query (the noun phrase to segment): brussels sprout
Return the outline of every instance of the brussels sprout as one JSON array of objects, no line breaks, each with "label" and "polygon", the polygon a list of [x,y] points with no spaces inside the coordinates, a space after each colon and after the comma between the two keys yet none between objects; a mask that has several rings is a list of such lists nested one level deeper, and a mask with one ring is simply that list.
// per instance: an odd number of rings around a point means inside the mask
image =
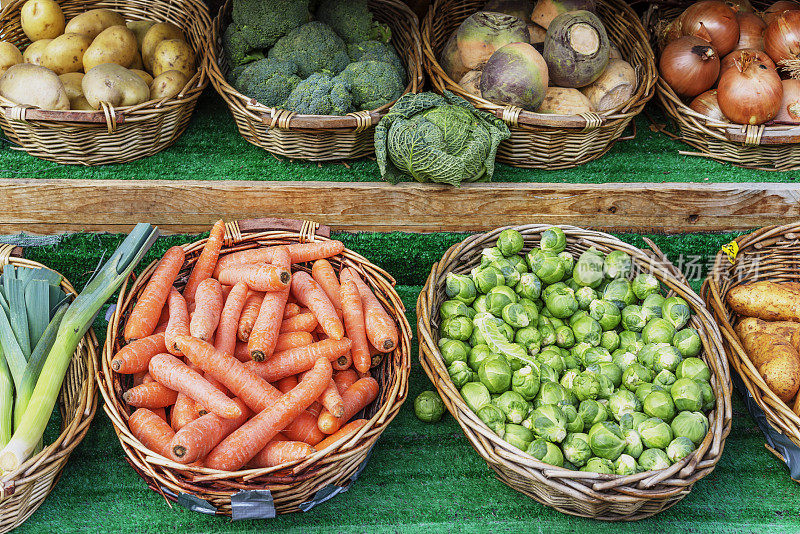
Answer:
[{"label": "brussels sprout", "polygon": [[554,344],[556,340],[556,336],[555,329],[551,324],[546,324],[539,327],[539,330],[541,338],[541,343],[543,346],[550,345]]},{"label": "brussels sprout", "polygon": [[544,260],[546,256],[544,251],[537,247],[532,249],[525,255],[525,259],[530,269],[530,272],[534,273]]},{"label": "brussels sprout", "polygon": [[638,460],[639,465],[643,471],[661,470],[669,467],[670,463],[669,458],[663,449],[656,448],[649,448],[644,450]]},{"label": "brussels sprout", "polygon": [[639,400],[633,392],[622,389],[617,390],[609,397],[608,410],[616,421],[620,421],[623,414],[637,412],[641,410],[642,406]]},{"label": "brussels sprout", "polygon": [[676,376],[679,378],[690,378],[694,380],[702,380],[709,381],[711,377],[710,369],[708,368],[707,364],[700,359],[695,357],[690,357],[683,360],[678,366],[676,370]]},{"label": "brussels sprout", "polygon": [[676,332],[674,326],[669,321],[657,317],[652,319],[647,323],[642,331],[642,341],[647,344],[654,343],[671,343]]},{"label": "brussels sprout", "polygon": [[569,433],[562,443],[562,450],[565,458],[577,467],[581,467],[585,465],[593,455],[592,451],[589,445],[589,438],[588,434],[580,432],[578,433]]},{"label": "brussels sprout", "polygon": [[696,445],[702,442],[709,429],[709,422],[707,418],[703,413],[695,411],[695,412],[682,411],[674,418],[671,424],[672,431],[676,437],[684,436],[688,438]]},{"label": "brussels sprout", "polygon": [[555,329],[556,339],[556,345],[562,348],[571,348],[575,343],[575,339],[573,331],[570,327],[566,326],[561,326]]},{"label": "brussels sprout", "polygon": [[485,405],[491,403],[491,398],[490,393],[486,386],[479,382],[469,382],[461,388],[460,392],[465,401],[470,409],[475,412]]},{"label": "brussels sprout", "polygon": [[660,346],[653,360],[653,364],[652,369],[657,373],[665,369],[674,373],[683,359],[679,351],[674,347],[670,345],[666,345],[662,347]]},{"label": "brussels sprout", "polygon": [[642,404],[644,413],[652,417],[668,422],[672,420],[675,416],[676,412],[675,406],[671,396],[667,391],[659,390],[661,391],[653,391],[647,396]]},{"label": "brussels sprout", "polygon": [[506,416],[499,408],[491,404],[487,404],[478,410],[476,414],[487,426],[501,438],[503,438],[505,434],[505,424]]},{"label": "brussels sprout", "polygon": [[505,424],[505,435],[503,438],[506,442],[522,451],[526,451],[530,444],[535,438],[535,437],[532,431],[521,425],[510,423]]},{"label": "brussels sprout", "polygon": [[537,307],[534,302],[529,299],[522,297],[524,298],[520,298],[518,304],[523,307],[527,315],[531,326],[537,326],[539,318],[539,311]]},{"label": "brussels sprout", "polygon": [[584,352],[582,361],[585,367],[586,366],[603,362],[611,362],[612,358],[609,351],[602,347],[591,347]]},{"label": "brussels sprout", "polygon": [[657,293],[654,293],[649,295],[642,301],[641,305],[643,309],[649,310],[652,317],[655,318],[662,318],[662,306],[665,299],[663,296]]},{"label": "brussels sprout", "polygon": [[616,460],[622,453],[625,447],[625,440],[621,429],[616,423],[609,421],[603,421],[592,426],[588,433],[589,437],[589,444],[594,454],[599,457],[608,459],[612,461]]},{"label": "brussels sprout", "polygon": [[601,329],[605,331],[612,330],[618,326],[622,317],[620,310],[614,303],[608,300],[601,299],[597,299],[590,304],[589,311],[591,317],[600,325]]},{"label": "brussels sprout", "polygon": [[539,278],[534,274],[529,272],[521,275],[519,280],[514,289],[519,296],[533,300],[537,299],[541,296],[542,284]]},{"label": "brussels sprout", "polygon": [[579,358],[578,358],[569,350],[562,349],[562,356],[566,370],[579,369],[581,362]]},{"label": "brussels sprout", "polygon": [[[564,274],[570,278],[566,278],[564,282],[567,287],[575,292],[576,292],[584,286],[581,286],[575,282],[574,278],[571,277],[572,271]],[[563,260],[562,256],[564,253],[559,254],[559,258]],[[565,270],[566,268],[566,262],[565,264]],[[574,269],[574,263],[573,266]]]},{"label": "brussels sprout", "polygon": [[587,343],[592,346],[597,346],[600,344],[602,333],[602,328],[599,322],[590,316],[584,316],[577,320],[572,326],[572,328],[576,342],[581,343]]},{"label": "brussels sprout", "polygon": [[523,345],[532,356],[538,353],[541,348],[541,335],[538,329],[532,326],[528,326],[528,327],[517,330],[514,341],[519,344]]},{"label": "brussels sprout", "polygon": [[567,324],[572,328],[577,322],[584,318],[589,316],[588,312],[584,310],[578,310],[567,320]]},{"label": "brussels sprout", "polygon": [[469,368],[468,364],[459,360],[455,360],[448,368],[448,373],[455,387],[459,389],[469,382],[473,380],[473,371]]},{"label": "brussels sprout", "polygon": [[499,235],[496,244],[497,249],[505,256],[512,256],[521,252],[524,246],[524,240],[522,234],[516,230],[512,229],[505,229]]},{"label": "brussels sprout", "polygon": [[472,308],[478,313],[484,313],[488,312],[488,304],[486,299],[486,295],[478,295],[474,302],[473,301]]},{"label": "brussels sprout", "polygon": [[[487,342],[481,333],[478,328],[475,327],[475,323],[473,318],[473,332],[468,342],[469,345],[473,346],[486,345]],[[504,332],[500,328],[500,332],[504,337]]]},{"label": "brussels sprout", "polygon": [[509,260],[505,259],[497,260],[491,263],[489,267],[493,267],[499,270],[502,274],[505,285],[509,287],[515,287],[519,281],[521,276],[519,272]]},{"label": "brussels sprout", "polygon": [[545,364],[543,365],[537,363],[540,369],[540,384],[544,384],[550,382],[554,383],[558,383],[559,379],[559,374],[554,371],[550,366]]},{"label": "brussels sprout", "polygon": [[595,365],[599,365],[600,373],[609,378],[613,384],[615,388],[621,385],[623,371],[617,364],[613,362],[602,361]]},{"label": "brussels sprout", "polygon": [[563,263],[556,254],[544,252],[532,260],[530,254],[528,257],[531,267],[531,271],[545,284],[554,284],[561,281],[564,278],[565,272]]},{"label": "brussels sprout", "polygon": [[616,305],[620,310],[627,306],[636,302],[636,298],[631,288],[631,283],[625,279],[617,279],[610,281],[603,292],[603,300],[606,300]]},{"label": "brussels sprout", "polygon": [[538,369],[530,365],[526,365],[512,374],[511,389],[520,395],[527,401],[531,401],[535,399],[540,387],[540,383]]},{"label": "brussels sprout", "polygon": [[535,409],[530,417],[532,424],[532,431],[538,436],[550,442],[559,443],[566,437],[566,427],[567,421],[563,411],[558,406],[551,404],[544,404]]},{"label": "brussels sprout", "polygon": [[675,383],[676,377],[673,373],[666,369],[665,369],[657,373],[653,381],[654,386],[659,386],[667,390]]},{"label": "brussels sprout", "polygon": [[555,371],[557,375],[561,375],[565,369],[565,365],[561,353],[562,352],[555,347],[550,349],[546,348],[535,356],[535,360],[540,364],[547,365]]},{"label": "brussels sprout", "polygon": [[[610,330],[603,332],[600,342],[600,346],[611,352],[615,351],[619,346],[620,342],[618,333],[613,330]],[[612,355],[613,360],[613,353]]]},{"label": "brussels sprout", "polygon": [[540,247],[543,251],[557,254],[565,250],[566,246],[566,236],[561,228],[553,226],[543,232],[541,236]]},{"label": "brussels sprout", "polygon": [[545,463],[559,467],[562,467],[564,462],[564,457],[560,448],[552,443],[542,439],[536,439],[531,443],[526,452],[535,458]]},{"label": "brussels sprout", "polygon": [[491,403],[501,409],[509,422],[520,425],[527,415],[529,406],[526,400],[518,393],[514,391],[505,391],[493,400]]},{"label": "brussels sprout", "polygon": [[476,316],[478,312],[476,311],[474,307],[468,305],[467,310],[467,317],[472,320]]},{"label": "brussels sprout", "polygon": [[506,285],[506,280],[499,268],[498,268],[493,265],[490,265],[484,268],[478,267],[472,270],[472,277],[478,292],[486,294],[494,287]]},{"label": "brussels sprout", "polygon": [[630,428],[628,429],[623,429],[623,434],[626,444],[625,448],[623,452],[628,455],[634,458],[639,458],[644,449],[644,446],[640,434],[634,429]]},{"label": "brussels sprout", "polygon": [[478,370],[478,376],[481,383],[492,393],[500,394],[508,390],[510,386],[511,380],[512,370],[506,358],[500,355],[494,355],[484,359],[481,363]]},{"label": "brussels sprout", "polygon": [[684,358],[697,356],[702,349],[702,344],[698,332],[693,328],[686,328],[676,332],[673,338],[672,343]]},{"label": "brussels sprout", "polygon": [[468,316],[469,312],[466,304],[458,300],[452,299],[443,302],[440,308],[440,317],[443,319],[447,319],[460,316]]},{"label": "brussels sprout", "polygon": [[[591,344],[584,342],[579,342],[574,346],[572,347],[571,352],[578,360],[582,362],[583,355],[588,349],[593,348]],[[574,327],[572,332],[575,332]]]},{"label": "brussels sprout", "polygon": [[641,436],[643,444],[649,448],[663,449],[673,440],[673,432],[669,424],[658,418],[653,417],[643,422],[637,427],[637,431]]},{"label": "brussels sprout", "polygon": [[566,389],[561,386],[558,382],[551,382],[541,382],[539,392],[534,402],[534,406],[538,408],[540,406],[549,404],[556,405],[570,404],[569,400],[569,396]]},{"label": "brussels sprout", "polygon": [[440,327],[440,335],[447,338],[465,341],[470,339],[473,329],[473,321],[465,316],[460,316],[447,319],[443,321]]},{"label": "brussels sprout", "polygon": [[627,454],[622,454],[614,463],[615,468],[615,472],[617,475],[626,476],[634,474],[637,472],[638,465],[635,459],[631,456]]},{"label": "brussels sprout", "polygon": [[690,378],[682,378],[675,381],[672,385],[670,390],[675,406],[678,411],[700,411],[703,407],[703,393],[698,383]]},{"label": "brussels sprout", "polygon": [[489,247],[491,248],[486,248],[481,251],[481,261],[480,265],[483,269],[488,266],[495,261],[504,259],[505,257],[502,253],[499,248],[495,247]]},{"label": "brussels sprout", "polygon": [[460,361],[467,362],[471,351],[470,346],[460,340],[446,339],[443,338],[438,345],[446,366],[450,366],[455,361]]},{"label": "brussels sprout", "polygon": [[625,330],[619,333],[620,339],[620,349],[636,354],[641,350],[644,345],[640,333]]},{"label": "brussels sprout", "polygon": [[702,410],[706,412],[712,410],[715,406],[716,397],[712,387],[708,381],[702,380],[696,380],[696,382],[700,388],[702,393],[703,399],[703,403]]},{"label": "brussels sprout", "polygon": [[687,302],[683,299],[677,296],[673,296],[666,299],[662,305],[662,317],[673,325],[676,330],[683,328],[689,321],[691,314],[691,310]]},{"label": "brussels sprout", "polygon": [[600,374],[598,378],[600,385],[600,389],[598,393],[598,400],[608,400],[614,391],[614,386],[610,379],[606,375]]},{"label": "brussels sprout", "polygon": [[474,301],[477,295],[477,291],[474,283],[470,277],[449,272],[446,277],[445,292],[449,298],[458,300],[468,305]]},{"label": "brussels sprout", "polygon": [[676,463],[692,453],[695,449],[694,443],[688,438],[681,436],[679,436],[672,441],[667,447],[665,452],[667,456],[672,463]]},{"label": "brussels sprout", "polygon": [[600,285],[604,278],[604,261],[602,257],[597,254],[597,251],[590,249],[581,254],[573,269],[573,278],[578,285],[590,287],[596,289]]},{"label": "brussels sprout", "polygon": [[523,328],[528,326],[530,322],[529,317],[524,307],[519,304],[509,304],[502,309],[502,319],[509,325],[514,328]]},{"label": "brussels sprout", "polygon": [[567,370],[560,378],[559,383],[563,388],[569,391],[573,391],[572,390],[575,378],[581,373],[578,369]]},{"label": "brussels sprout", "polygon": [[422,421],[431,423],[440,421],[445,411],[445,406],[438,393],[431,391],[424,391],[415,398],[414,407],[415,415]]},{"label": "brussels sprout", "polygon": [[598,457],[593,457],[588,460],[585,466],[580,469],[582,471],[613,475],[616,471],[613,462],[607,459]]},{"label": "brussels sprout", "polygon": [[[575,261],[574,257],[569,251],[563,251],[558,254],[558,258],[562,263],[565,272],[564,276],[571,277],[574,270]],[[572,279],[572,284],[568,284],[574,290],[580,287]],[[576,287],[572,287],[573,284]]]},{"label": "brussels sprout", "polygon": [[637,363],[637,358],[635,354],[627,351],[621,348],[619,348],[612,353],[612,362],[616,364],[620,369],[624,370],[633,363]]},{"label": "brussels sprout", "polygon": [[647,415],[640,411],[630,413],[625,413],[621,416],[619,421],[620,425],[623,430],[635,430],[641,422],[642,422],[650,418]]},{"label": "brussels sprout", "polygon": [[599,298],[598,293],[592,288],[587,286],[583,286],[578,289],[575,294],[580,310],[588,311],[590,306],[591,302]]},{"label": "brussels sprout", "polygon": [[[495,322],[497,320],[491,314],[483,313],[478,313],[473,321],[478,330],[485,340],[491,350],[506,357],[510,361],[517,359],[526,362],[530,361],[526,348],[522,345],[510,342],[507,338],[502,328]],[[513,338],[513,329],[511,333]]]},{"label": "brussels sprout", "polygon": [[633,391],[642,383],[651,382],[653,377],[651,371],[640,364],[634,363],[629,366],[623,373],[622,384],[626,389]]},{"label": "brussels sprout", "polygon": [[[556,329],[562,326],[566,326],[566,325],[563,320],[558,318],[552,317],[551,319],[550,317],[551,325],[552,325],[554,329]],[[555,342],[552,344],[555,345]]]},{"label": "brussels sprout", "polygon": [[553,326],[552,319],[552,315],[548,309],[544,305],[540,310],[540,314],[539,318],[537,322],[537,327],[541,328],[543,326]]},{"label": "brussels sprout", "polygon": [[528,268],[527,263],[523,257],[519,255],[515,255],[505,258],[517,271],[521,275],[525,274],[529,272]]},{"label": "brussels sprout", "polygon": [[629,305],[622,309],[621,316],[621,323],[624,329],[636,332],[642,332],[643,329],[647,322],[647,318],[641,306],[637,305]]},{"label": "brussels sprout", "polygon": [[576,407],[572,405],[563,405],[561,407],[567,421],[566,428],[568,433],[582,432],[584,428],[584,424],[582,418],[578,415]]},{"label": "brussels sprout", "polygon": [[598,375],[585,371],[579,374],[573,381],[572,391],[580,402],[588,399],[596,399],[600,389],[600,385]]},{"label": "brussels sprout", "polygon": [[491,350],[487,345],[483,344],[474,345],[469,354],[467,361],[471,369],[476,372],[484,359],[493,354]]},{"label": "brussels sprout", "polygon": [[670,345],[664,344],[654,344],[650,343],[643,346],[637,354],[638,361],[646,368],[652,370],[654,366],[655,358],[659,351],[666,349]]},{"label": "brussels sprout", "polygon": [[550,292],[545,294],[545,304],[547,308],[554,317],[559,319],[568,318],[578,310],[578,306],[577,301],[574,296],[574,292],[565,286],[563,289]]},{"label": "brussels sprout", "polygon": [[651,274],[647,273],[640,273],[633,279],[632,288],[634,293],[638,299],[642,300],[646,299],[649,295],[656,294],[660,288],[659,280]]},{"label": "brussels sprout", "polygon": [[490,289],[486,296],[486,302],[490,313],[496,317],[500,317],[502,313],[503,308],[509,304],[513,304],[518,302],[519,298],[513,290],[507,286],[498,286]]},{"label": "brussels sprout", "polygon": [[611,252],[605,257],[604,268],[606,276],[612,279],[623,279],[628,277],[632,268],[632,262],[630,257],[626,252],[616,250]]},{"label": "brussels sprout", "polygon": [[643,403],[647,396],[654,391],[664,391],[664,387],[651,383],[643,383],[635,388],[635,393],[638,399]]},{"label": "brussels sprout", "polygon": [[584,428],[589,428],[598,423],[607,420],[608,416],[608,413],[605,407],[595,400],[586,400],[581,402],[578,408],[578,413],[584,423]]}]

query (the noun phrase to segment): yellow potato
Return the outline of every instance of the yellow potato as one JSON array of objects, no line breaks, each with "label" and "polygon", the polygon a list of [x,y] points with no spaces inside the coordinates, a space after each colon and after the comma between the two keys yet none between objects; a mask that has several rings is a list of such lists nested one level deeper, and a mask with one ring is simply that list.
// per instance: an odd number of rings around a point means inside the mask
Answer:
[{"label": "yellow potato", "polygon": [[58,75],[63,84],[68,98],[70,102],[70,108],[75,110],[74,102],[79,98],[83,97],[82,82],[84,75],[84,73],[74,72]]},{"label": "yellow potato", "polygon": [[780,321],[770,322],[755,318],[749,317],[741,320],[735,328],[736,333],[742,338],[749,334],[760,332],[778,337],[788,342],[800,352],[800,322]]},{"label": "yellow potato", "polygon": [[0,44],[0,75],[1,75],[12,66],[23,62],[23,55],[16,46],[11,43],[2,41]]},{"label": "yellow potato", "polygon": [[74,72],[80,72],[83,68],[83,58],[85,53],[92,43],[91,39],[84,35],[71,33],[66,33],[54,39],[48,44],[43,53],[41,59],[42,66],[48,68],[59,75]]},{"label": "yellow potato", "polygon": [[56,110],[69,110],[69,100],[62,82],[55,73],[41,66],[23,63],[11,67],[0,78],[0,95],[9,100],[18,104],[38,107],[43,109]]},{"label": "yellow potato", "polygon": [[184,86],[188,83],[189,79],[184,73],[175,70],[171,70],[162,73],[154,79],[150,86],[150,100],[166,98],[170,98],[180,93]]},{"label": "yellow potato", "polygon": [[42,56],[47,46],[54,39],[41,39],[30,44],[25,50],[23,54],[23,62],[39,65],[42,65]]},{"label": "yellow potato", "polygon": [[106,29],[113,26],[125,25],[125,21],[121,15],[109,9],[95,9],[84,12],[70,20],[65,29],[65,33],[76,33],[81,34],[93,39]]},{"label": "yellow potato", "polygon": [[141,53],[144,65],[147,71],[152,72],[152,58],[156,48],[161,41],[173,39],[183,39],[184,37],[180,28],[170,23],[157,23],[148,30],[143,39],[141,47]]},{"label": "yellow potato", "polygon": [[98,109],[102,101],[114,106],[132,106],[147,101],[149,97],[149,88],[143,79],[129,69],[113,63],[106,63],[97,66],[87,72],[82,81],[82,88],[87,101],[94,109]]},{"label": "yellow potato", "polygon": [[88,73],[95,66],[107,63],[112,63],[128,68],[133,62],[137,54],[135,34],[124,26],[113,26],[104,30],[93,40],[91,45],[84,55],[83,60],[84,72]]},{"label": "yellow potato", "polygon": [[81,95],[74,100],[70,102],[70,106],[72,110],[91,111],[96,111],[88,102],[85,96]]},{"label": "yellow potato", "polygon": [[30,41],[34,42],[41,39],[52,39],[62,34],[65,28],[65,20],[64,15],[59,5],[54,0],[28,0],[22,7],[20,13],[21,24],[23,31]]},{"label": "yellow potato", "polygon": [[137,51],[134,58],[133,62],[129,65],[128,69],[134,69],[143,70],[144,68],[141,56],[139,52]]},{"label": "yellow potato", "polygon": [[153,79],[153,78],[150,74],[145,71],[138,69],[129,69],[143,79],[148,86],[152,85]]},{"label": "yellow potato", "polygon": [[800,387],[800,357],[797,350],[787,342],[776,336],[760,332],[746,334],[742,340],[742,342],[748,356],[768,386],[780,399],[788,404],[793,400]]},{"label": "yellow potato", "polygon": [[735,287],[730,290],[726,298],[728,303],[737,314],[747,317],[755,317],[769,321],[800,321],[800,289],[794,284],[761,281]]},{"label": "yellow potato", "polygon": [[156,78],[166,71],[175,70],[180,71],[190,79],[196,71],[195,62],[195,53],[185,41],[177,39],[163,40],[156,48],[152,60],[152,73]]},{"label": "yellow potato", "polygon": [[141,53],[143,41],[145,36],[152,26],[156,25],[156,21],[148,20],[139,20],[135,21],[130,21],[125,24],[135,35],[137,39],[137,44],[139,52]]}]

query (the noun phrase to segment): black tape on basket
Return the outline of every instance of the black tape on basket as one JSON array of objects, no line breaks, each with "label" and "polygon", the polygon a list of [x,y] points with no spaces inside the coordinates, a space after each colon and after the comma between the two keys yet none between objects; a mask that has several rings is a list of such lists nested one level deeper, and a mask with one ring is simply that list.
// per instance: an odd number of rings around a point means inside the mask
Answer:
[{"label": "black tape on basket", "polygon": [[330,484],[317,491],[312,499],[297,506],[301,511],[306,512],[318,505],[332,498],[341,493],[348,491],[352,483],[356,481],[366,466],[372,453],[372,448],[370,448],[364,461],[359,466],[344,486],[339,486]]},{"label": "black tape on basket", "polygon": [[231,497],[232,517],[232,521],[259,519],[272,519],[277,516],[272,495],[270,490],[242,490],[235,494]]}]

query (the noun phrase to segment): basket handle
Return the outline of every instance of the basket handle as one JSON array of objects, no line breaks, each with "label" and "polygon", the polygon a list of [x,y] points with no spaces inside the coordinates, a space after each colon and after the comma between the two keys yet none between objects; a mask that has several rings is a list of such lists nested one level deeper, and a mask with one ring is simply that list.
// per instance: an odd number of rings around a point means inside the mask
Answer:
[{"label": "basket handle", "polygon": [[[14,107],[5,107],[4,110],[5,117],[10,120],[27,121],[49,121],[105,124],[109,122],[104,111],[71,111],[49,110],[16,106]],[[125,122],[125,114],[119,111],[113,110],[113,122],[118,125]]]},{"label": "basket handle", "polygon": [[633,120],[629,122],[632,132],[632,133],[628,135],[619,137],[618,140],[621,141],[628,141],[633,140],[636,138],[637,134],[637,127],[636,120]]},{"label": "basket handle", "polygon": [[225,243],[237,243],[241,241],[243,232],[289,231],[300,233],[300,242],[309,242],[314,241],[317,236],[326,238],[330,238],[331,230],[329,226],[324,225],[308,220],[301,220],[282,218],[255,218],[235,221],[226,224]]},{"label": "basket handle", "polygon": [[762,126],[755,126],[749,125],[744,128],[739,127],[727,128],[724,132],[725,137],[730,141],[751,146],[762,145],[769,145],[792,144],[800,143],[800,128],[793,128],[785,130],[769,130]]}]

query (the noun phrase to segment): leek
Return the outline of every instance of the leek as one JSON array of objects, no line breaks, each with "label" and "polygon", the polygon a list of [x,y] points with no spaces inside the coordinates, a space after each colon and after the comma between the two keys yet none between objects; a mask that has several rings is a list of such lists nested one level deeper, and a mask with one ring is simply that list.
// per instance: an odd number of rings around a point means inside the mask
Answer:
[{"label": "leek", "polygon": [[15,470],[30,457],[42,437],[57,400],[60,389],[73,354],[102,306],[115,292],[153,244],[158,234],[157,230],[149,224],[138,224],[65,312],[57,333],[55,342],[47,357],[29,402],[12,437],[0,453],[0,469],[7,472]]},{"label": "leek", "polygon": [[30,344],[34,350],[49,323],[51,318],[50,293],[50,285],[46,281],[32,278],[25,283],[25,305],[26,309]]},{"label": "leek", "polygon": [[12,266],[8,266],[4,269],[3,276],[3,284],[10,308],[9,318],[12,329],[20,347],[26,359],[30,358],[31,352],[31,344],[29,335],[28,318],[27,312],[25,308],[26,305],[24,281],[18,278],[16,274],[16,269]]},{"label": "leek", "polygon": [[14,402],[14,398],[13,394],[14,390],[12,379],[4,357],[0,351],[0,446],[4,447],[10,439],[13,431],[12,420],[12,411]]},{"label": "leek", "polygon": [[3,352],[14,383],[18,388],[21,383],[27,365],[27,360],[24,355],[15,336],[9,319],[4,310],[0,310],[0,346]]}]

